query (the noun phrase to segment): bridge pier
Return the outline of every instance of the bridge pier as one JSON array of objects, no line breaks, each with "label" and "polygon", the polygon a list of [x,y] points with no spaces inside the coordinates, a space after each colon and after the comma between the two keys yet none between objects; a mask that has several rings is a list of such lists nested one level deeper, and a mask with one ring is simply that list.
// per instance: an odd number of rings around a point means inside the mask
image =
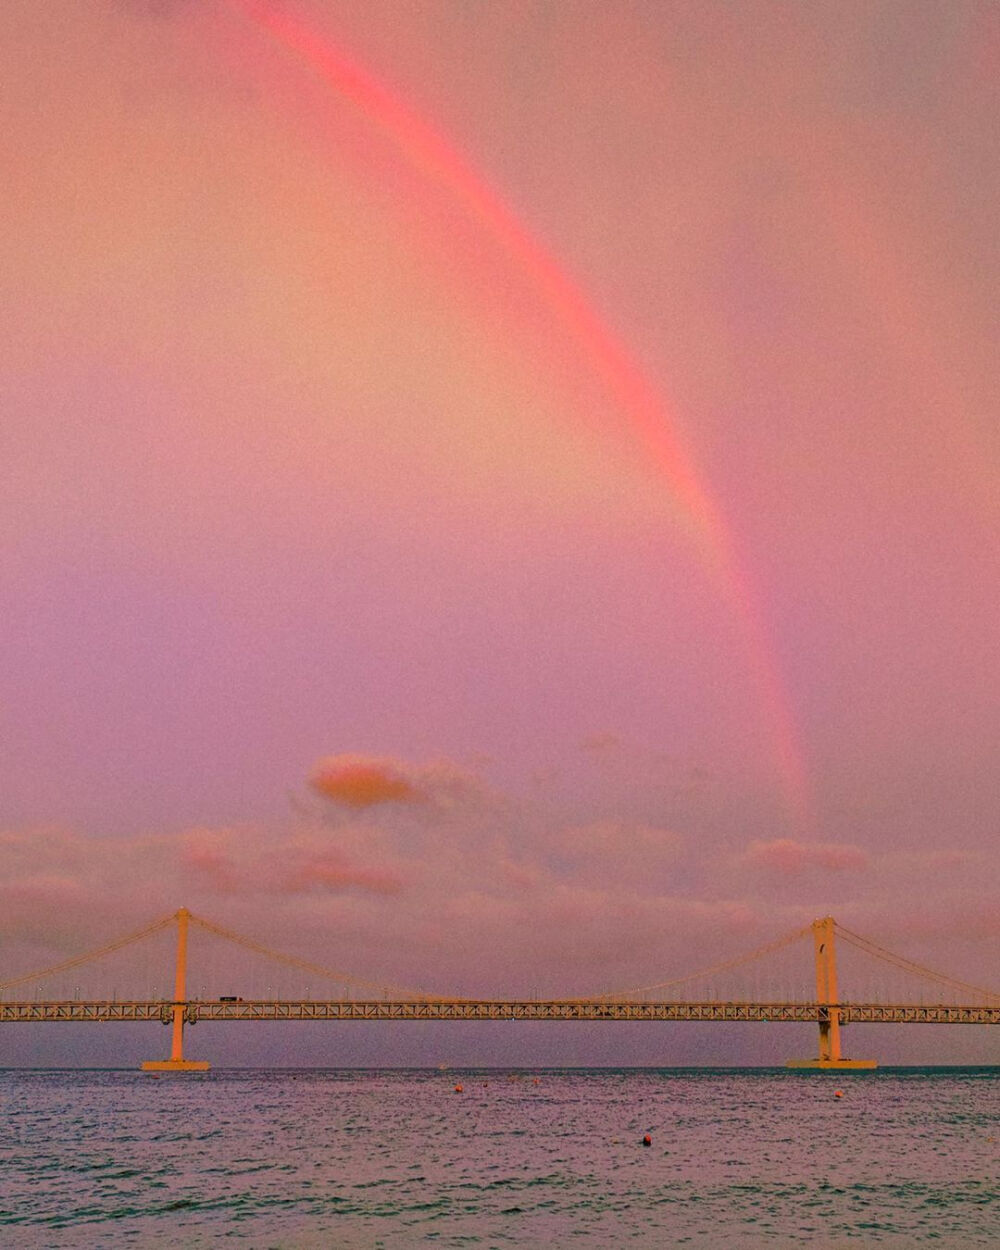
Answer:
[{"label": "bridge pier", "polygon": [[210,1062],[185,1059],[183,1053],[183,1038],[185,1019],[187,940],[189,913],[186,908],[180,908],[176,914],[177,926],[177,944],[174,1000],[172,1006],[172,1034],[170,1059],[161,1061],[144,1061],[141,1066],[143,1071],[154,1072],[204,1072],[210,1069]]},{"label": "bridge pier", "polygon": [[835,921],[829,916],[813,922],[817,996],[817,1004],[827,1009],[819,1017],[819,1054],[816,1060],[788,1060],[786,1067],[792,1069],[854,1070],[871,1070],[877,1066],[876,1060],[856,1060],[844,1058],[841,1051],[840,1024],[835,949]]}]

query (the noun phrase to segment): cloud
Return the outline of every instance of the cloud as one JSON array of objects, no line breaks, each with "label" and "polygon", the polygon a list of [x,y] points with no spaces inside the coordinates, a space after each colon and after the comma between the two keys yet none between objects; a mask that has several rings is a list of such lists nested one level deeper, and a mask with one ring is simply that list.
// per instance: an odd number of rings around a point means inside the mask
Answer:
[{"label": "cloud", "polygon": [[318,838],[298,839],[283,845],[271,854],[272,880],[276,891],[291,894],[312,892],[339,893],[356,890],[375,895],[386,896],[399,894],[403,888],[403,879],[398,869],[388,866],[379,856],[379,862],[366,864]]},{"label": "cloud", "polygon": [[858,846],[847,844],[819,843],[807,843],[789,839],[778,839],[769,841],[753,841],[742,857],[742,862],[749,866],[789,877],[800,875],[810,869],[817,869],[836,872],[857,871],[868,867],[870,860],[868,853]]},{"label": "cloud", "polygon": [[235,893],[242,887],[242,875],[235,858],[231,855],[229,845],[230,839],[229,834],[211,830],[196,830],[184,835],[181,840],[180,862],[196,879],[200,878],[210,888],[219,893]]},{"label": "cloud", "polygon": [[284,895],[311,892],[342,893],[354,890],[379,895],[397,894],[404,886],[398,867],[390,863],[376,831],[361,828],[354,837],[338,838],[335,844],[329,832],[303,834],[298,832],[269,834],[261,830],[193,830],[178,836],[183,848],[180,859],[189,880],[203,890],[220,895]]},{"label": "cloud", "polygon": [[[0,980],[106,942],[181,906],[274,949],[337,968],[377,984],[398,984],[435,993],[591,993],[656,983],[722,962],[826,913],[898,951],[955,967],[948,957],[936,958],[934,944],[970,928],[989,941],[997,931],[988,865],[956,847],[924,855],[873,855],[857,845],[758,839],[738,853],[681,835],[665,824],[619,817],[560,821],[550,802],[516,804],[491,788],[484,778],[447,759],[423,764],[388,756],[338,755],[319,762],[313,774],[314,810],[297,808],[282,826],[199,827],[176,831],[100,838],[59,829],[0,832]],[[922,877],[938,882],[938,908],[922,909],[921,932],[906,918],[914,888]],[[798,948],[788,956],[796,970],[809,961]],[[720,992],[741,993],[737,974]]]},{"label": "cloud", "polygon": [[666,959],[672,971],[686,958],[677,938],[699,933],[724,952],[760,922],[739,900],[697,901],[673,896],[654,866],[676,854],[678,839],[663,828],[610,822],[551,828],[536,812],[494,823],[511,810],[488,804],[447,810],[430,806],[455,794],[495,796],[478,779],[439,763],[405,771],[429,798],[417,806],[443,815],[398,825],[390,804],[371,806],[362,821],[271,830],[259,827],[200,828],[130,837],[88,837],[70,830],[20,831],[0,836],[0,948],[4,973],[17,974],[93,947],[185,905],[195,913],[276,948],[376,980],[447,992],[487,989],[595,992],[612,984],[655,979]]},{"label": "cloud", "polygon": [[416,763],[392,757],[355,754],[340,754],[322,759],[314,766],[309,779],[309,786],[324,799],[340,807],[361,811],[391,804],[412,807],[427,805],[439,811],[464,811],[497,807],[499,799],[476,774],[449,760]]},{"label": "cloud", "polygon": [[320,761],[310,777],[310,785],[321,796],[338,804],[354,809],[363,809],[391,802],[410,803],[424,801],[425,795],[405,776],[401,767],[387,758],[350,755],[340,755]]},{"label": "cloud", "polygon": [[296,829],[272,831],[257,827],[198,828],[178,832],[120,837],[84,836],[74,831],[55,829],[12,831],[0,834],[0,945],[22,940],[62,943],[65,932],[85,942],[114,936],[113,930],[130,928],[184,905],[216,914],[223,910],[259,912],[261,898],[274,900],[301,894],[386,896],[400,892],[404,883],[403,867],[377,838],[363,834],[338,840],[328,831],[303,834]]}]

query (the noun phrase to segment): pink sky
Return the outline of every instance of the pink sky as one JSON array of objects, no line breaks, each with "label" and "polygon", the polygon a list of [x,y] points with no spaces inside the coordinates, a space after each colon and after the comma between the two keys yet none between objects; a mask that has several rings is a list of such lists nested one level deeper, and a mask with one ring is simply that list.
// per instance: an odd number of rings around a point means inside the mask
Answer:
[{"label": "pink sky", "polygon": [[[852,929],[958,976],[997,985],[1000,700],[997,640],[1000,499],[996,345],[999,15],[987,4],[591,3],[293,0],[272,7],[391,94],[412,132],[255,23],[242,0],[88,0],[54,5],[8,0],[1,17],[4,350],[0,358],[0,560],[4,662],[0,679],[0,968],[15,973],[182,905],[362,976],[449,990],[580,992],[665,979],[831,912]],[[975,1031],[891,1043],[899,1057],[982,1058],[990,1047]],[[679,447],[698,489],[688,490],[666,446]],[[739,1057],[723,1031],[710,1040],[715,1058]]]}]

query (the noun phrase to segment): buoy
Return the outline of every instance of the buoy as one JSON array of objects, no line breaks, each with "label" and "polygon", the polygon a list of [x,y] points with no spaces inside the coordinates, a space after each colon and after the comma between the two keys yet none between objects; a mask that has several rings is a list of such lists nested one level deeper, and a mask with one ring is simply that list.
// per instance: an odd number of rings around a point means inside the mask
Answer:
[{"label": "buoy", "polygon": [[464,1089],[463,1085],[459,1084],[454,1086],[454,1092],[458,1093],[462,1093]]},{"label": "buoy", "polygon": [[642,1145],[645,1147],[651,1147],[651,1137],[649,1134],[645,1134],[642,1140]]},{"label": "buoy", "polygon": [[843,1098],[843,1091],[838,1089],[834,1093],[834,1098]]},{"label": "buoy", "polygon": [[532,1082],[534,1086],[538,1086],[540,1083],[540,1078],[535,1077]]}]

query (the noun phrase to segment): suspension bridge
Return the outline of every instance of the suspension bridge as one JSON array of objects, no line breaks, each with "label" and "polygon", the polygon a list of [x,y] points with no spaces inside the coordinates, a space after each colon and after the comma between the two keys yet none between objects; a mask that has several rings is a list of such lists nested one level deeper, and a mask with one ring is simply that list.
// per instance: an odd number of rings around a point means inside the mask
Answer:
[{"label": "suspension bridge", "polygon": [[[170,1058],[144,1062],[143,1069],[152,1072],[205,1072],[210,1063],[184,1057],[184,1028],[200,1022],[321,1021],[658,1021],[814,1023],[818,1030],[818,1053],[815,1058],[789,1061],[788,1067],[851,1071],[876,1067],[875,1060],[846,1057],[842,1047],[841,1028],[854,1023],[895,1024],[1000,1024],[1000,994],[902,957],[847,929],[828,916],[734,958],[668,981],[587,997],[555,998],[447,997],[375,984],[302,958],[276,951],[183,908],[105,945],[32,972],[0,980],[0,1023],[85,1022],[158,1022],[171,1028]],[[346,994],[336,998],[188,994],[189,932],[193,928],[300,974],[341,983]],[[42,993],[42,983],[71,974],[171,930],[174,936],[172,996],[50,997]],[[815,994],[801,999],[663,997],[666,992],[704,983],[768,958],[811,938]],[[844,998],[838,987],[837,941],[934,989],[935,1001],[881,1001]],[[34,998],[7,997],[32,985],[36,990]]]}]

